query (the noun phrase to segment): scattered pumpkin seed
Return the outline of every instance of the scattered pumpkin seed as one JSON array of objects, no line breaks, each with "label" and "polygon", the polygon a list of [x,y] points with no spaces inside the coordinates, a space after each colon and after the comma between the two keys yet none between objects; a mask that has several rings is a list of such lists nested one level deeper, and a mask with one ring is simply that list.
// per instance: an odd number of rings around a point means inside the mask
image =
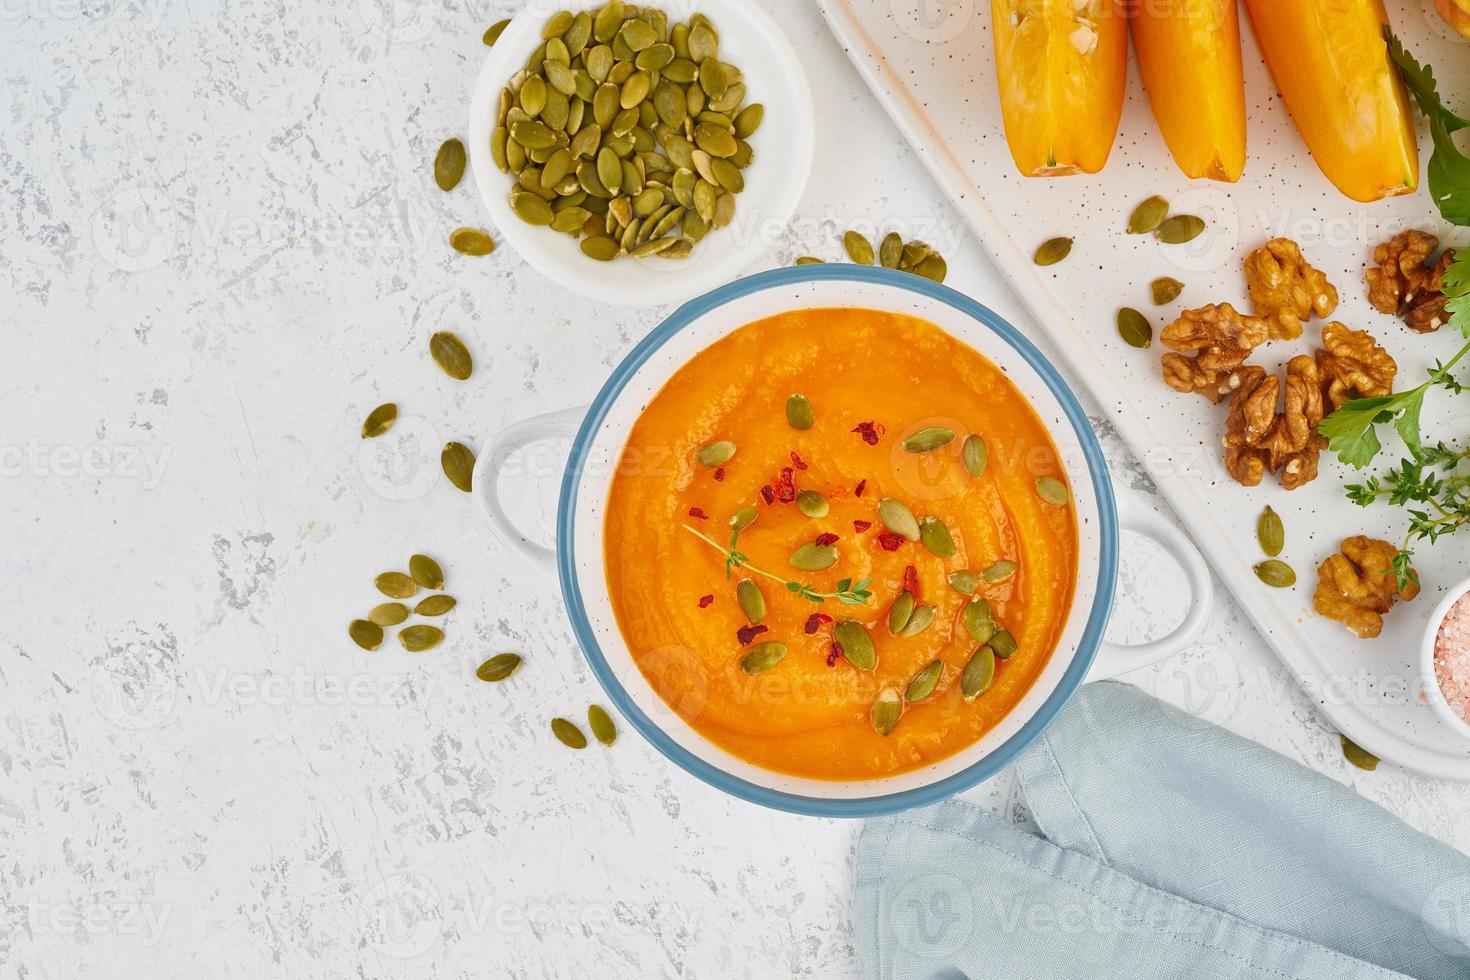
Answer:
[{"label": "scattered pumpkin seed", "polygon": [[976,649],[963,669],[961,676],[961,694],[965,701],[972,701],[990,687],[994,678],[996,667],[996,658],[990,647],[982,644]]},{"label": "scattered pumpkin seed", "polygon": [[369,622],[384,627],[398,625],[407,619],[409,612],[407,606],[399,602],[381,603],[370,610],[367,618]]},{"label": "scattered pumpkin seed", "polygon": [[1164,244],[1182,244],[1191,241],[1204,231],[1205,223],[1201,218],[1193,215],[1174,215],[1163,221],[1154,232],[1155,238]]},{"label": "scattered pumpkin seed", "polygon": [[825,516],[829,513],[830,507],[825,497],[820,492],[809,490],[803,490],[798,492],[796,499],[797,508],[802,514],[810,518],[820,518]]},{"label": "scattered pumpkin seed", "polygon": [[438,627],[420,624],[406,627],[399,632],[398,637],[402,646],[409,652],[421,652],[431,649],[442,641],[444,634]]},{"label": "scattered pumpkin seed", "polygon": [[555,717],[550,722],[550,727],[553,734],[561,743],[571,749],[578,750],[584,749],[588,743],[585,735],[576,724],[562,717]]},{"label": "scattered pumpkin seed", "polygon": [[989,604],[985,599],[976,597],[965,606],[961,615],[962,625],[976,642],[982,644],[987,643],[995,635],[996,629]]},{"label": "scattered pumpkin seed", "polygon": [[819,264],[825,264],[825,260],[811,256],[799,256],[794,263],[797,266],[801,266]]},{"label": "scattered pumpkin seed", "polygon": [[834,638],[842,650],[842,656],[854,667],[861,670],[871,670],[876,666],[877,658],[876,648],[872,639],[862,624],[852,620],[846,620],[837,624],[834,630]]},{"label": "scattered pumpkin seed", "polygon": [[1016,642],[1008,630],[998,630],[987,644],[997,659],[1008,660],[1017,650]]},{"label": "scattered pumpkin seed", "polygon": [[766,605],[763,593],[757,583],[746,577],[737,584],[737,602],[750,624],[757,625],[762,623],[766,614]]},{"label": "scattered pumpkin seed", "polygon": [[838,557],[837,549],[830,545],[818,545],[813,542],[809,542],[798,547],[789,558],[789,562],[793,567],[805,571],[820,571],[831,567],[836,564]]},{"label": "scattered pumpkin seed", "polygon": [[418,603],[414,610],[415,615],[434,617],[445,615],[457,605],[457,600],[452,596],[445,594],[440,594],[427,597]]},{"label": "scattered pumpkin seed", "polygon": [[589,727],[597,741],[605,746],[612,746],[616,740],[617,736],[616,726],[607,711],[599,705],[589,705],[587,714]]},{"label": "scattered pumpkin seed", "polygon": [[1177,299],[1183,289],[1184,283],[1171,277],[1161,277],[1152,281],[1150,288],[1154,305],[1165,305]]},{"label": "scattered pumpkin seed", "polygon": [[932,451],[950,443],[955,437],[955,433],[951,429],[940,427],[928,427],[917,432],[905,439],[902,444],[904,451],[911,453],[920,453]]},{"label": "scattered pumpkin seed", "polygon": [[943,283],[947,277],[947,264],[944,258],[936,253],[931,253],[912,268],[912,273],[937,283]]},{"label": "scattered pumpkin seed", "polygon": [[878,516],[886,528],[911,542],[920,540],[920,525],[910,509],[901,502],[893,498],[882,498],[878,504]]},{"label": "scattered pumpkin seed", "polygon": [[697,459],[701,465],[711,468],[721,466],[728,462],[735,455],[737,448],[733,441],[722,440],[705,445],[698,450]]},{"label": "scattered pumpkin seed", "polygon": [[1130,215],[1127,225],[1127,234],[1141,234],[1153,231],[1158,228],[1168,214],[1169,204],[1163,197],[1153,196],[1141,202]]},{"label": "scattered pumpkin seed", "polygon": [[814,423],[814,410],[808,398],[801,394],[793,394],[788,397],[786,404],[786,417],[789,425],[794,429],[803,430],[811,428]]},{"label": "scattered pumpkin seed", "polygon": [[512,653],[503,653],[489,658],[477,668],[476,675],[481,681],[490,682],[498,682],[506,680],[516,672],[521,667],[523,660],[520,655]]},{"label": "scattered pumpkin seed", "polygon": [[1277,559],[1269,559],[1254,566],[1255,573],[1262,582],[1273,588],[1290,588],[1296,584],[1297,578],[1295,571],[1291,566]]},{"label": "scattered pumpkin seed", "polygon": [[950,574],[947,579],[949,586],[963,595],[972,595],[978,586],[978,578],[974,572],[967,570],[960,570]]},{"label": "scattered pumpkin seed", "polygon": [[1123,307],[1117,312],[1116,323],[1118,332],[1123,341],[1134,348],[1145,349],[1151,347],[1153,339],[1153,327],[1145,316],[1139,311],[1130,307]]},{"label": "scattered pumpkin seed", "polygon": [[870,712],[870,718],[873,728],[881,735],[886,737],[894,731],[902,718],[903,710],[903,698],[898,691],[892,688],[885,688],[877,695]]},{"label": "scattered pumpkin seed", "polygon": [[889,232],[881,241],[879,249],[879,262],[884,268],[897,269],[902,258],[903,240],[897,232]]},{"label": "scattered pumpkin seed", "polygon": [[740,666],[744,673],[754,676],[770,670],[779,664],[787,652],[787,645],[778,641],[766,641],[754,645],[741,657]]},{"label": "scattered pumpkin seed", "polygon": [[465,381],[471,376],[473,369],[473,359],[467,348],[459,338],[453,333],[441,331],[433,334],[429,342],[430,355],[436,363],[447,375],[456,380]]},{"label": "scattered pumpkin seed", "polygon": [[416,554],[410,557],[409,566],[409,575],[416,583],[426,589],[434,590],[442,588],[445,580],[442,570],[438,563],[428,556],[420,554]]},{"label": "scattered pumpkin seed", "polygon": [[1340,739],[1342,751],[1345,758],[1351,765],[1366,771],[1375,771],[1378,767],[1380,760],[1376,756],[1354,743],[1345,735],[1340,734]]},{"label": "scattered pumpkin seed", "polygon": [[843,244],[844,250],[851,261],[861,265],[873,265],[875,259],[873,247],[866,237],[857,231],[849,230],[843,235]]},{"label": "scattered pumpkin seed", "polygon": [[943,662],[936,659],[924,667],[913,677],[904,693],[904,699],[910,703],[920,701],[929,696],[934,690],[942,676],[943,668]]},{"label": "scattered pumpkin seed", "polygon": [[487,47],[494,45],[510,22],[508,18],[496,22],[486,29],[482,38],[483,42]]},{"label": "scattered pumpkin seed", "polygon": [[1016,562],[1004,559],[995,562],[982,571],[981,576],[985,582],[993,584],[1008,580],[1014,575],[1018,567]]},{"label": "scattered pumpkin seed", "polygon": [[1034,263],[1039,266],[1050,266],[1058,263],[1067,257],[1072,249],[1073,239],[1068,237],[1058,237],[1048,240],[1038,247],[1033,257]]},{"label": "scattered pumpkin seed", "polygon": [[1258,540],[1263,552],[1268,556],[1273,558],[1280,555],[1284,547],[1284,526],[1281,517],[1268,505],[1259,518],[1257,524],[1257,532]]},{"label": "scattered pumpkin seed", "polygon": [[759,515],[755,507],[746,507],[736,512],[729,520],[729,527],[736,532],[741,532],[753,524]]},{"label": "scattered pumpkin seed", "polygon": [[480,230],[462,227],[454,230],[450,235],[449,242],[453,249],[463,254],[473,256],[482,256],[490,254],[494,249],[494,243],[488,234]]},{"label": "scattered pumpkin seed", "polygon": [[945,558],[953,556],[956,550],[956,546],[949,530],[945,524],[937,518],[932,516],[926,516],[920,520],[920,540],[925,548],[938,557]]},{"label": "scattered pumpkin seed", "polygon": [[382,626],[369,620],[353,620],[349,626],[349,636],[358,646],[367,651],[375,651],[380,645],[384,637],[384,632]]},{"label": "scattered pumpkin seed", "polygon": [[458,442],[450,442],[445,445],[441,453],[441,465],[446,476],[455,487],[466,493],[472,492],[472,476],[475,464],[475,456],[467,446]]},{"label": "scattered pumpkin seed", "polygon": [[395,403],[386,403],[374,409],[366,418],[362,427],[362,438],[376,438],[390,430],[397,418],[397,407]]},{"label": "scattered pumpkin seed", "polygon": [[968,436],[962,446],[962,460],[967,470],[973,478],[983,476],[987,467],[989,452],[988,445],[984,439],[976,433]]},{"label": "scattered pumpkin seed", "polygon": [[891,634],[896,636],[901,634],[912,616],[916,603],[915,598],[911,592],[904,590],[890,607],[888,618],[888,627]]},{"label": "scattered pumpkin seed", "polygon": [[932,625],[936,617],[936,611],[934,607],[929,605],[917,605],[901,633],[905,637],[917,636]]},{"label": "scattered pumpkin seed", "polygon": [[401,572],[392,571],[379,574],[375,579],[375,586],[383,595],[396,599],[412,598],[419,590],[419,586],[413,579]]},{"label": "scattered pumpkin seed", "polygon": [[440,147],[436,155],[434,166],[434,175],[436,183],[443,192],[451,191],[460,181],[464,173],[466,164],[466,153],[464,145],[458,138],[452,138],[445,141]]},{"label": "scattered pumpkin seed", "polygon": [[1035,488],[1038,496],[1047,503],[1057,507],[1065,506],[1071,497],[1065,483],[1053,476],[1042,476],[1035,481]]}]

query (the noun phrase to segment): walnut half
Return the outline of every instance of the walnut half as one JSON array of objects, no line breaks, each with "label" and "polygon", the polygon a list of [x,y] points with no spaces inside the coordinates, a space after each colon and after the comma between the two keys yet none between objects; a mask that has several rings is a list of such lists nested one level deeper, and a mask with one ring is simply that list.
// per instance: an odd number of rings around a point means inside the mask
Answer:
[{"label": "walnut half", "polygon": [[1344,540],[1339,553],[1329,556],[1318,568],[1319,581],[1313,596],[1313,604],[1318,614],[1342,622],[1360,638],[1376,638],[1382,631],[1383,617],[1391,608],[1395,599],[1412,600],[1420,591],[1419,585],[1412,581],[1401,590],[1392,567],[1398,548],[1388,542],[1355,535]]},{"label": "walnut half", "polygon": [[1271,339],[1294,339],[1302,335],[1304,321],[1315,315],[1324,319],[1336,309],[1339,296],[1325,274],[1308,263],[1297,244],[1287,238],[1274,238],[1249,254],[1243,264],[1254,314],[1268,321]]},{"label": "walnut half", "polygon": [[1160,340],[1174,352],[1164,354],[1162,362],[1164,380],[1173,389],[1183,392],[1197,392],[1217,403],[1240,387],[1240,378],[1237,373],[1254,349],[1269,339],[1269,328],[1264,320],[1239,313],[1228,302],[1182,312],[1179,319],[1163,328]]},{"label": "walnut half", "polygon": [[1316,360],[1329,410],[1333,412],[1352,399],[1384,396],[1391,393],[1397,370],[1396,361],[1366,332],[1352,330],[1340,322],[1334,321],[1324,327],[1322,333],[1322,348],[1316,351]]}]

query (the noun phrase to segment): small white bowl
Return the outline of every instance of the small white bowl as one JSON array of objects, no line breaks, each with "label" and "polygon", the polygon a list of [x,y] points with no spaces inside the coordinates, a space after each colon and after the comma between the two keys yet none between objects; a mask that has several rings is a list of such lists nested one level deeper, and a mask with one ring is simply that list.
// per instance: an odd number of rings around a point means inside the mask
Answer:
[{"label": "small white bowl", "polygon": [[605,0],[564,0],[556,3],[534,2],[514,18],[488,53],[473,96],[468,128],[470,165],[478,191],[500,236],[537,270],[564,287],[599,301],[622,304],[657,305],[688,299],[736,277],[766,250],[788,225],[807,183],[813,161],[815,120],[811,92],[797,54],[775,21],[750,0],[668,0],[660,5],[672,22],[685,21],[694,13],[705,13],[720,34],[720,58],[744,71],[748,103],[760,103],[765,107],[763,123],[751,139],[754,161],[745,171],[745,189],[738,194],[735,221],[721,229],[711,231],[686,260],[627,258],[602,263],[585,256],[571,236],[524,223],[511,212],[508,200],[513,178],[497,169],[489,150],[502,88],[540,42],[543,25],[558,9],[589,10],[600,6]]},{"label": "small white bowl", "polygon": [[1435,648],[1440,627],[1454,604],[1470,591],[1470,579],[1466,579],[1450,589],[1430,616],[1429,623],[1422,646],[1420,663],[1421,675],[1429,705],[1445,724],[1465,738],[1470,740],[1470,724],[1453,710],[1440,688],[1435,668]]}]

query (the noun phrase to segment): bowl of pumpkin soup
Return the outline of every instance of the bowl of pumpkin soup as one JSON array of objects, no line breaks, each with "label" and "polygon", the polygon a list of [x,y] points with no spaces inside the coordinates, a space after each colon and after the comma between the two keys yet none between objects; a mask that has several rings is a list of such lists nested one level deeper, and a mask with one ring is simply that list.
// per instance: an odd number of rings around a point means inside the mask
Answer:
[{"label": "bowl of pumpkin soup", "polygon": [[[1204,625],[1211,591],[1203,562],[1181,533],[1146,509],[1119,505],[1087,416],[1057,372],[1021,334],[984,306],[947,287],[881,268],[832,265],[780,270],[737,281],[680,308],[627,356],[590,406],[523,423],[490,440],[473,482],[492,527],[513,547],[556,576],[583,654],[619,712],[672,761],[725,792],[775,808],[819,815],[863,816],[932,803],[994,774],[1036,737],[1089,674],[1126,669],[1178,650]],[[1112,648],[1104,638],[1117,578],[1119,534],[1124,526],[1152,537],[1178,558],[1193,597],[1186,620],[1168,637],[1140,649]],[[518,446],[559,435],[571,440],[552,549],[513,526],[498,499],[498,475]]]}]

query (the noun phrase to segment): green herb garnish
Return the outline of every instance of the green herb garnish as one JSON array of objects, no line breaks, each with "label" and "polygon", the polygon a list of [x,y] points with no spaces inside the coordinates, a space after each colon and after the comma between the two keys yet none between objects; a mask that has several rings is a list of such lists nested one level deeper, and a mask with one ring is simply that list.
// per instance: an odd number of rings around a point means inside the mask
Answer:
[{"label": "green herb garnish", "polygon": [[871,577],[854,582],[851,578],[845,578],[836,583],[836,590],[832,592],[820,592],[808,584],[771,573],[751,564],[747,555],[737,550],[739,531],[733,532],[728,546],[721,544],[688,524],[681,524],[683,528],[721,552],[725,558],[725,572],[727,580],[735,568],[743,568],[753,573],[782,584],[787,590],[813,602],[820,603],[829,598],[835,599],[840,603],[852,605],[864,605],[873,597],[868,587],[871,583]]},{"label": "green herb garnish", "polygon": [[1444,218],[1457,225],[1470,225],[1470,161],[1456,144],[1452,134],[1470,125],[1470,121],[1448,110],[1441,101],[1432,68],[1417,61],[1404,47],[1401,41],[1385,26],[1389,53],[1420,109],[1429,119],[1434,149],[1427,167],[1429,192]]},{"label": "green herb garnish", "polygon": [[1410,515],[1410,524],[1399,553],[1394,559],[1393,569],[1401,588],[1419,580],[1411,567],[1412,553],[1410,542],[1425,541],[1431,543],[1470,524],[1470,475],[1456,473],[1457,468],[1470,458],[1470,449],[1457,449],[1441,444],[1421,449],[1416,458],[1404,459],[1381,477],[1370,477],[1362,483],[1346,486],[1346,493],[1350,500],[1365,507],[1381,500],[1391,505],[1404,507]]}]

